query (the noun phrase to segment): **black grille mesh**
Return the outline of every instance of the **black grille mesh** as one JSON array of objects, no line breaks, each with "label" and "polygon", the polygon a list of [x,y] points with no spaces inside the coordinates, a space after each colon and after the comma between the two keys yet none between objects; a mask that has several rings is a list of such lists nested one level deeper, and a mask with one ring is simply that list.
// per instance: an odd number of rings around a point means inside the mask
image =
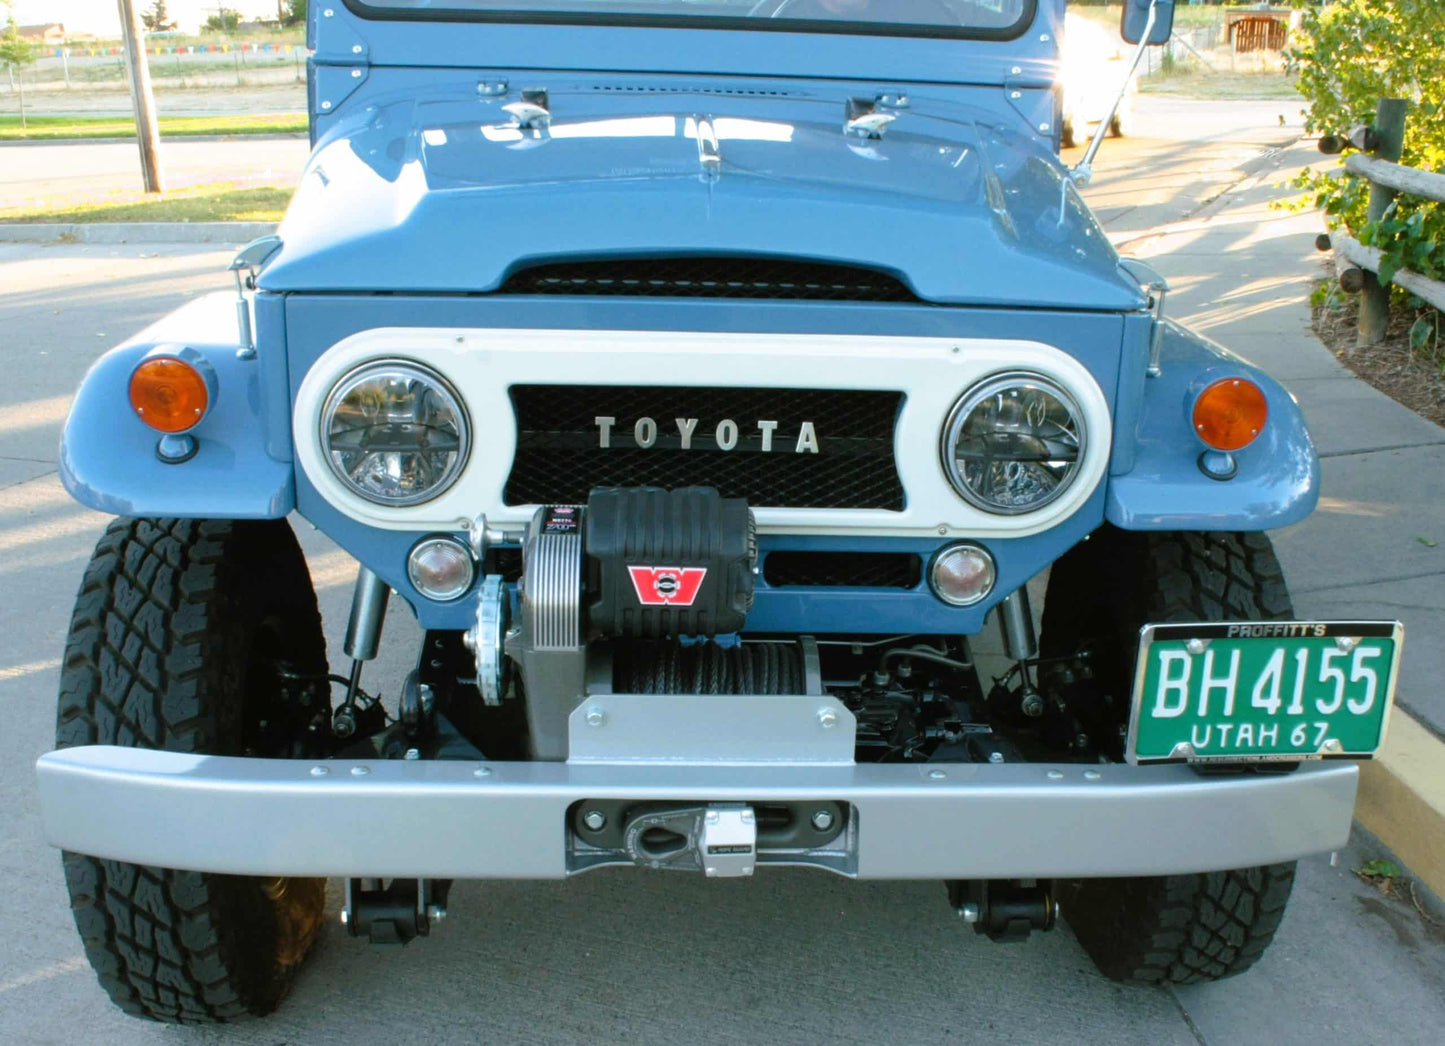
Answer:
[{"label": "black grille mesh", "polygon": [[922,574],[921,560],[917,555],[908,553],[776,551],[768,554],[763,561],[763,578],[769,586],[877,587],[911,589],[919,584]]},{"label": "black grille mesh", "polygon": [[515,582],[523,576],[523,559],[521,547],[505,546],[489,551],[490,561],[487,565],[486,574],[500,574],[506,582]]},{"label": "black grille mesh", "polygon": [[820,300],[917,303],[919,299],[899,280],[869,269],[764,258],[701,257],[697,258],[644,259],[557,263],[523,269],[509,276],[498,293],[524,295],[557,294]]},{"label": "black grille mesh", "polygon": [[[506,504],[583,504],[595,486],[713,486],[725,497],[744,497],[754,507],[832,508],[902,510],[904,499],[893,456],[893,432],[903,394],[885,391],[684,387],[519,385],[509,389],[517,423],[517,447],[504,494]],[[636,445],[633,427],[641,417],[656,419],[656,443],[646,450]],[[732,451],[719,450],[714,433],[725,418],[737,424],[738,442]],[[794,453],[805,421],[814,424],[819,453]],[[610,448],[599,447],[598,416],[615,417]],[[676,418],[697,419],[689,450],[683,450]],[[777,420],[771,452],[763,452],[759,420]]]}]

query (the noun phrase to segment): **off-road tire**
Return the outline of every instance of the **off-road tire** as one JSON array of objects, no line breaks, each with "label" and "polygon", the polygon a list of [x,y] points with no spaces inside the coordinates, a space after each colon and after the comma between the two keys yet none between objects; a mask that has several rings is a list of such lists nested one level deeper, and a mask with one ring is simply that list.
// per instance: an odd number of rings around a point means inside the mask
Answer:
[{"label": "off-road tire", "polygon": [[1156,877],[1081,880],[1063,884],[1060,903],[1065,918],[1099,970],[1111,979],[1150,984],[1186,984],[1213,981],[1233,976],[1250,968],[1268,948],[1282,920],[1295,877],[1295,862],[1219,872]]},{"label": "off-road tire", "polygon": [[[276,740],[301,733],[314,711],[284,700],[272,666],[282,662],[295,673],[326,673],[320,617],[304,558],[287,522],[118,519],[111,524],[97,546],[78,593],[65,653],[57,718],[57,746],[105,744],[203,754],[297,755]],[[220,1022],[271,1012],[285,994],[316,935],[324,913],[325,879],[240,877],[142,866],[66,852],[62,859],[76,925],[101,985],[122,1011],[171,1024]],[[162,830],[185,831],[186,825],[168,825]]]},{"label": "off-road tire", "polygon": [[[1111,693],[1125,716],[1141,626],[1146,623],[1286,619],[1294,616],[1283,574],[1268,538],[1258,533],[1129,533],[1107,526],[1064,556],[1052,569],[1046,595],[1040,647],[1044,657],[1065,656],[1084,647],[1090,650],[1100,693]],[[1157,877],[1076,880],[1061,884],[1061,908],[1067,921],[1099,970],[1112,979],[1145,983],[1195,983],[1231,977],[1250,968],[1266,950],[1280,924],[1294,880],[1295,862],[1246,869]]]}]

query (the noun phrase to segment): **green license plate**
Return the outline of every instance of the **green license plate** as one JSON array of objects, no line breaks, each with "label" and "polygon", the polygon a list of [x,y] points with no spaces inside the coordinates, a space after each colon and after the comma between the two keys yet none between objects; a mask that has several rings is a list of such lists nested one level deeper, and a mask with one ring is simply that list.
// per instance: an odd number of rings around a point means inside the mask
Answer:
[{"label": "green license plate", "polygon": [[1258,623],[1150,625],[1142,629],[1126,755],[1130,763],[1161,761],[1222,762],[1292,761],[1327,756],[1370,757],[1383,743],[1388,712],[1393,700],[1404,629],[1399,622],[1262,622]]}]

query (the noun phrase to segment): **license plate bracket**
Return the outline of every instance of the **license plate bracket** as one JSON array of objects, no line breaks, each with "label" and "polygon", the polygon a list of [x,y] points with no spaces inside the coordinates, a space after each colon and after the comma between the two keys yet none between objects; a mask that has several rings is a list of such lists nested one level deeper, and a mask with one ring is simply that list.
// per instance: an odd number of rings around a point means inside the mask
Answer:
[{"label": "license plate bracket", "polygon": [[1257,622],[1150,624],[1141,629],[1126,748],[1127,762],[1255,763],[1288,762],[1329,757],[1370,758],[1382,746],[1394,695],[1405,628],[1397,621],[1269,621]]}]

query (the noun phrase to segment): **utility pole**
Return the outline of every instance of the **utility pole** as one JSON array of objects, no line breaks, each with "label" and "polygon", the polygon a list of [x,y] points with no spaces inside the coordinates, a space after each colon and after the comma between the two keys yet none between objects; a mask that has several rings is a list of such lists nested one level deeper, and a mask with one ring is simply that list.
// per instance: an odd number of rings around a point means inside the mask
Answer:
[{"label": "utility pole", "polygon": [[159,152],[159,129],[144,43],[145,39],[140,19],[133,0],[118,0],[125,55],[135,116],[145,192],[159,193],[164,191]]}]

